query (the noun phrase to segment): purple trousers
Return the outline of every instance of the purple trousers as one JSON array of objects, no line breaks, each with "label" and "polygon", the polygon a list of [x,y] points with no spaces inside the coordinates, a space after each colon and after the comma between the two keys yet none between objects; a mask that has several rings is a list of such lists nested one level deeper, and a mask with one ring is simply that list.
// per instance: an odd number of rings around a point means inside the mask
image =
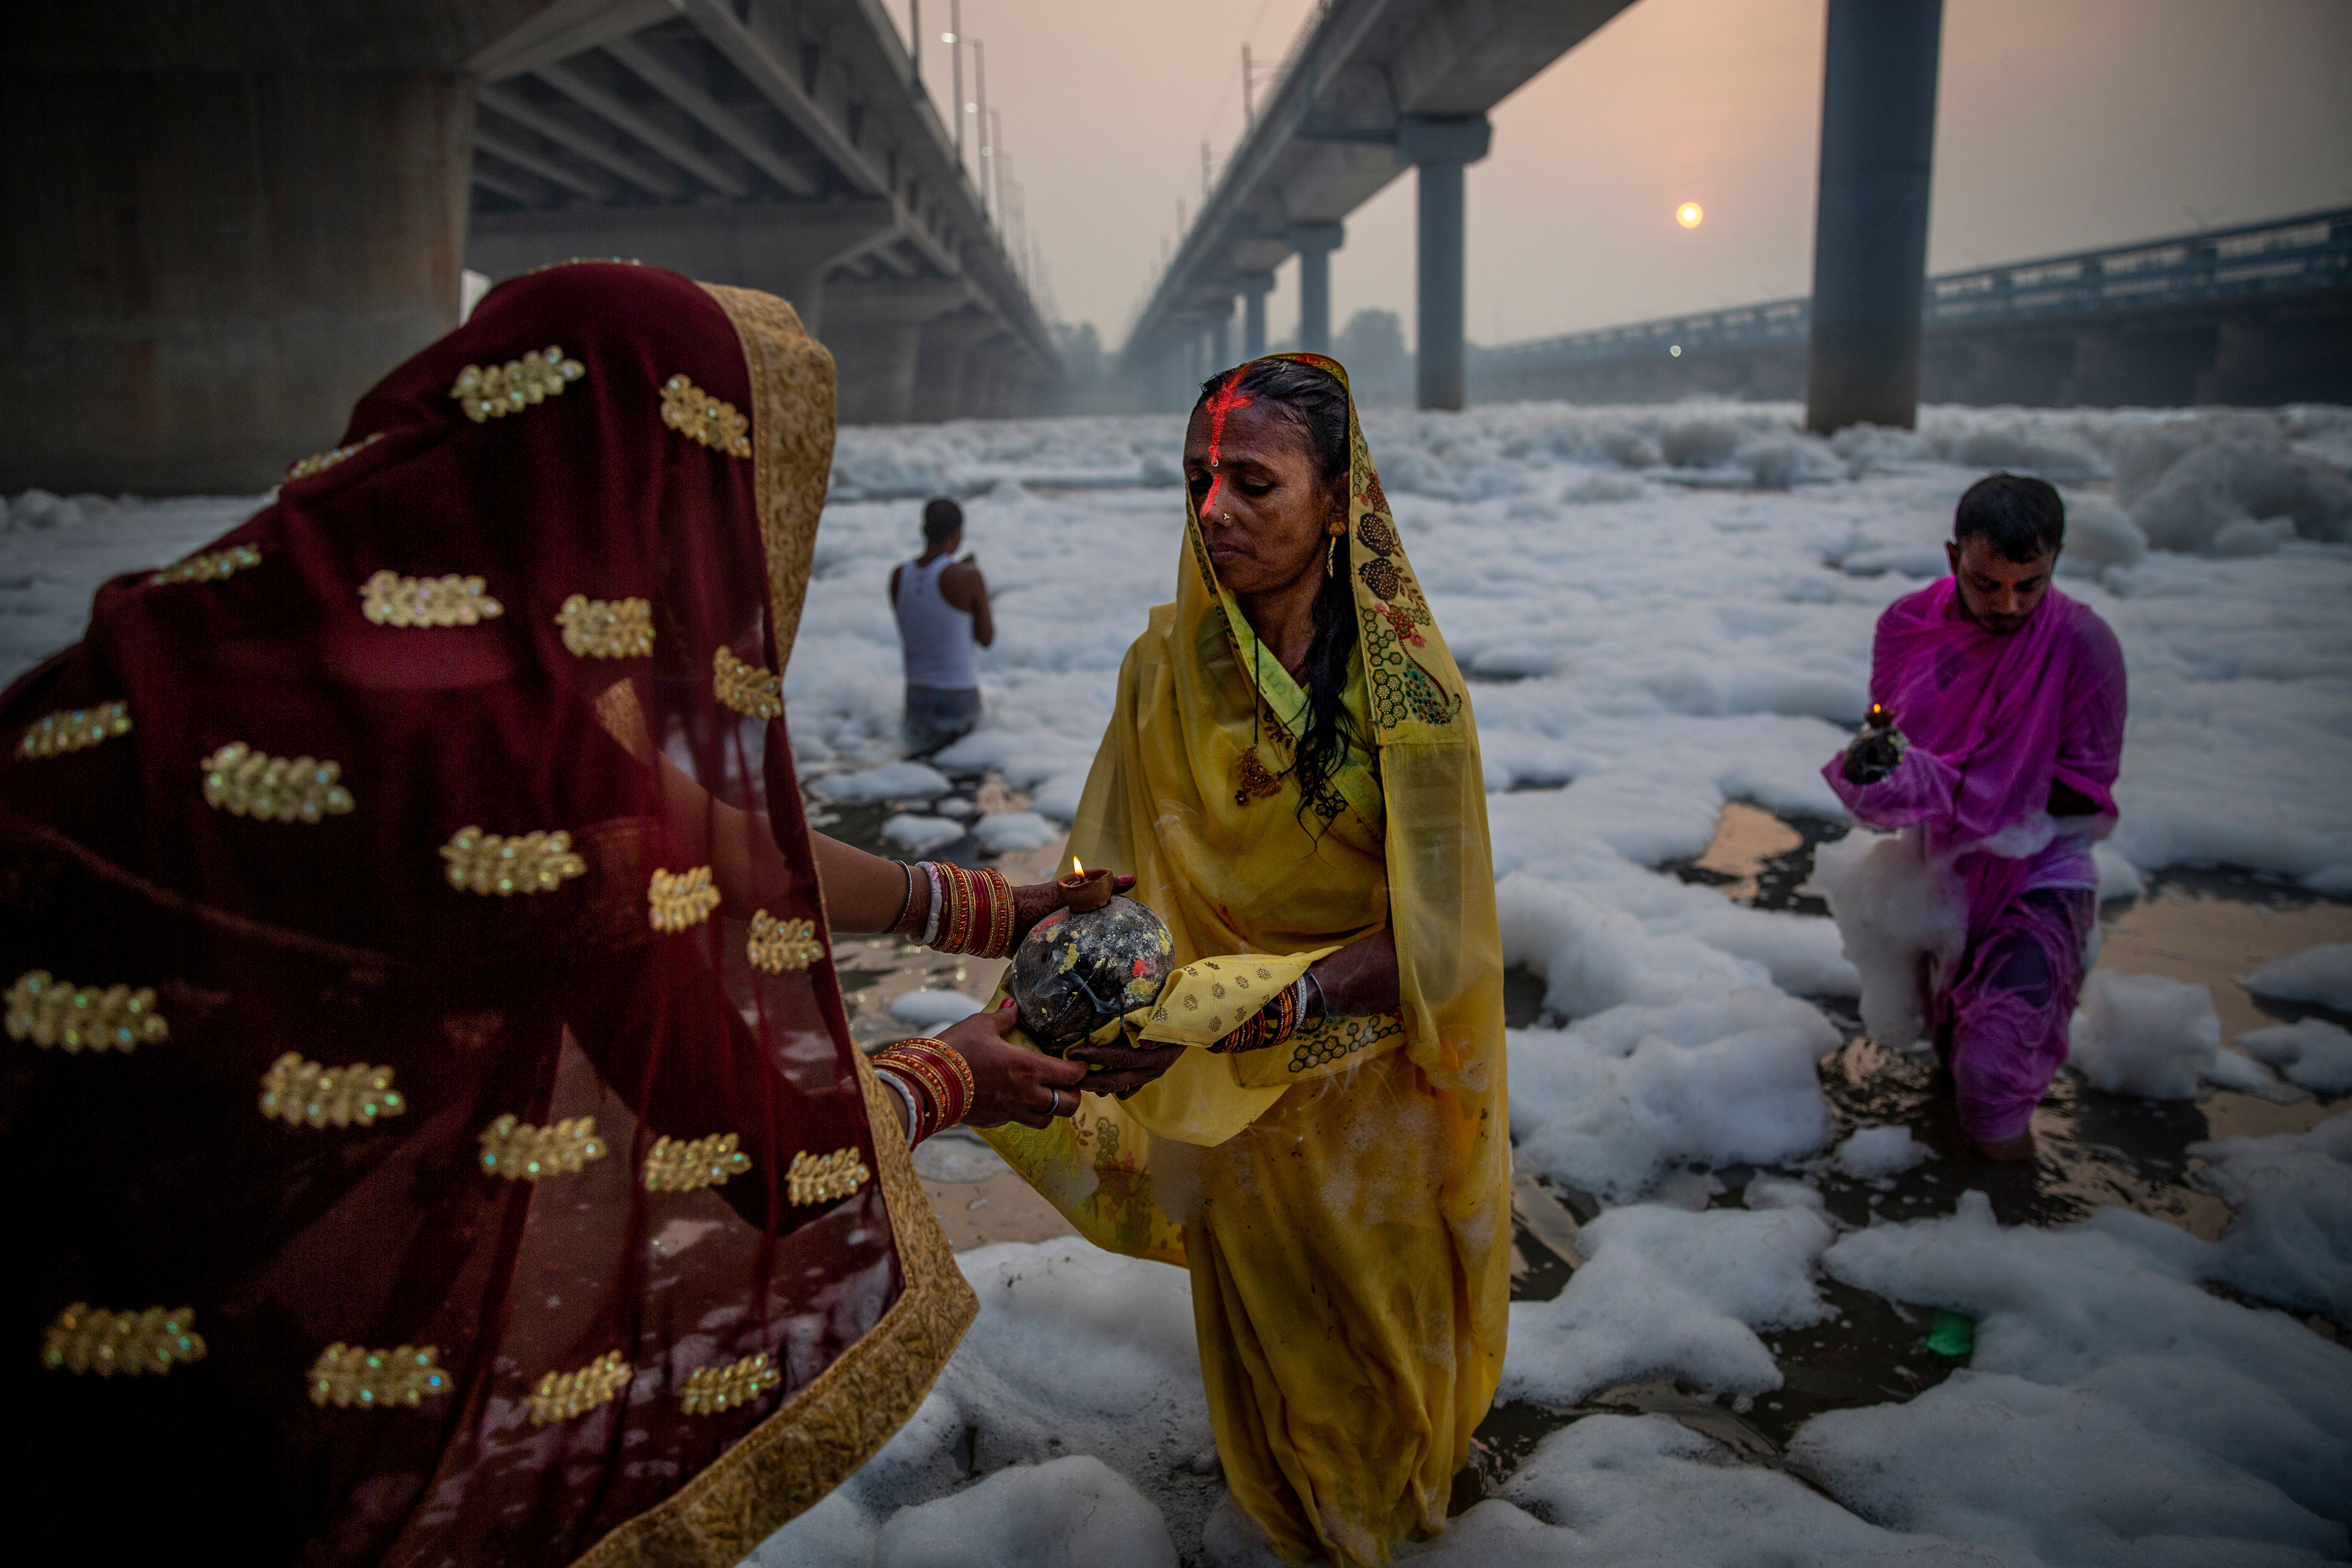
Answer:
[{"label": "purple trousers", "polygon": [[2084,952],[2097,914],[2095,894],[2088,889],[2041,889],[2012,900],[1967,948],[1950,984],[1935,1000],[1937,1048],[1956,1081],[1958,1119],[1964,1131],[1980,1143],[2003,1143],[2023,1134],[2042,1095],[2067,1055],[2069,1025],[2084,978]]}]

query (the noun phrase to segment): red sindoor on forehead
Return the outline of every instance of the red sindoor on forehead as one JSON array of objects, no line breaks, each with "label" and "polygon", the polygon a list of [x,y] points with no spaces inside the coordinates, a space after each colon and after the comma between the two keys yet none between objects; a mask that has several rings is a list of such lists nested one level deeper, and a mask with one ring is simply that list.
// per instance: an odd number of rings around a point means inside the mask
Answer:
[{"label": "red sindoor on forehead", "polygon": [[[1235,370],[1205,405],[1212,416],[1210,448],[1210,466],[1216,470],[1220,465],[1222,436],[1227,417],[1234,410],[1250,405],[1254,400],[1237,394],[1235,388],[1242,373]],[[1215,475],[1202,505],[1202,516],[1206,515],[1214,503],[1224,476],[1220,472]]]}]

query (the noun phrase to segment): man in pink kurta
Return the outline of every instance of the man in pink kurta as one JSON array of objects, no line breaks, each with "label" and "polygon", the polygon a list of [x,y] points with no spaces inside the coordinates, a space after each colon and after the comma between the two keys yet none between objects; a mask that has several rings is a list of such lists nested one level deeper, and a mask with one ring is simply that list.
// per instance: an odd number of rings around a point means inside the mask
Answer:
[{"label": "man in pink kurta", "polygon": [[2111,830],[2126,701],[2123,656],[2112,630],[2091,610],[2050,585],[2063,535],[2063,502],[2048,483],[2000,473],[1975,484],[1960,500],[1948,552],[1954,574],[1889,605],[1877,625],[1871,684],[1874,721],[1823,772],[1859,822],[1921,835],[1927,858],[1951,866],[1967,903],[1967,945],[1955,963],[1933,964],[1930,1015],[1937,1048],[1952,1074],[1961,1127],[1982,1152],[2000,1159],[2031,1157],[2031,1114],[2066,1054],[2067,1033],[2097,914],[2093,842]]}]

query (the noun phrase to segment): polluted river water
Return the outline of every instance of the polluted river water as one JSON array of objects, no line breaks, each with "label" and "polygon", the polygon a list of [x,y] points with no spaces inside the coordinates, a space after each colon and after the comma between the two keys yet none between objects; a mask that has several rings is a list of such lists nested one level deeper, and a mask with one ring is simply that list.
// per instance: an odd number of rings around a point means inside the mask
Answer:
[{"label": "polluted river water", "polygon": [[[2063,1070],[2034,1116],[2034,1160],[2005,1165],[1968,1153],[1927,1054],[1889,1052],[1864,1036],[1852,999],[1812,997],[1844,1037],[1818,1065],[1840,1141],[1858,1127],[1906,1126],[1933,1156],[1894,1175],[1853,1175],[1824,1156],[1803,1163],[1827,1214],[1844,1226],[1951,1214],[1964,1192],[1982,1191],[2001,1224],[2061,1225],[2119,1205],[2216,1240],[2231,1223],[2232,1210],[2198,1181],[2204,1163],[2188,1147],[2209,1139],[2305,1131],[2341,1107],[2343,1099],[2281,1087],[2265,1096],[2205,1085],[2194,1100],[2168,1101],[2104,1093]],[[1765,1395],[1726,1398],[1667,1375],[1597,1390],[1570,1407],[1505,1399],[1479,1427],[1452,1500],[1455,1514],[1495,1493],[1545,1436],[1590,1415],[1663,1415],[1726,1446],[1744,1460],[1779,1468],[1790,1434],[1822,1411],[1911,1399],[1968,1363],[1971,1326],[1950,1313],[1912,1308],[1827,1278],[1820,1285],[1833,1315],[1813,1326],[1763,1335],[1784,1384]],[[2326,1012],[2255,997],[2234,979],[2269,961],[2317,944],[2352,941],[2352,902],[2319,897],[2280,879],[2226,870],[2172,870],[2102,906],[2100,966],[2210,986],[2227,1040],[2255,1027]],[[1822,915],[1828,910],[1810,882],[1814,847],[1844,835],[1845,825],[1728,804],[1705,853],[1666,869],[1752,908]],[[918,1151],[927,1193],[957,1250],[1074,1235],[1069,1223],[977,1139],[959,1130]],[[979,1002],[995,989],[1003,962],[943,957],[891,936],[845,941],[841,973],[856,1037],[868,1050],[914,1031],[890,1006],[911,991],[958,991]],[[1551,1300],[1584,1263],[1579,1228],[1602,1212],[1595,1198],[1524,1171],[1514,1179],[1513,1300]],[[1671,1172],[1645,1199],[1696,1209],[1741,1207],[1754,1169]],[[931,854],[995,867],[1017,882],[1046,879],[1059,862],[1063,841],[991,858],[968,836]],[[811,803],[821,829],[889,855],[879,825],[908,802],[848,807]],[[1506,975],[1507,1023],[1523,1028],[1541,1020],[1544,985],[1525,970]],[[1026,802],[995,780],[965,778],[955,788],[975,813],[1019,810]],[[2312,1331],[2339,1342],[2348,1326],[2299,1313]]]}]

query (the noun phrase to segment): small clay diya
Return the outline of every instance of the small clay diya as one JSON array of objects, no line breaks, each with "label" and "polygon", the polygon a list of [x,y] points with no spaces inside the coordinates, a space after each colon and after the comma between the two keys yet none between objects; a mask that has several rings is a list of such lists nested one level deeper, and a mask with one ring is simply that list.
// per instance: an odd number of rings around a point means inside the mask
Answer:
[{"label": "small clay diya", "polygon": [[1058,879],[1055,885],[1062,891],[1065,908],[1073,913],[1091,912],[1101,909],[1108,903],[1114,893],[1116,879],[1113,873],[1106,868],[1087,872],[1081,862],[1074,861],[1074,874]]}]

